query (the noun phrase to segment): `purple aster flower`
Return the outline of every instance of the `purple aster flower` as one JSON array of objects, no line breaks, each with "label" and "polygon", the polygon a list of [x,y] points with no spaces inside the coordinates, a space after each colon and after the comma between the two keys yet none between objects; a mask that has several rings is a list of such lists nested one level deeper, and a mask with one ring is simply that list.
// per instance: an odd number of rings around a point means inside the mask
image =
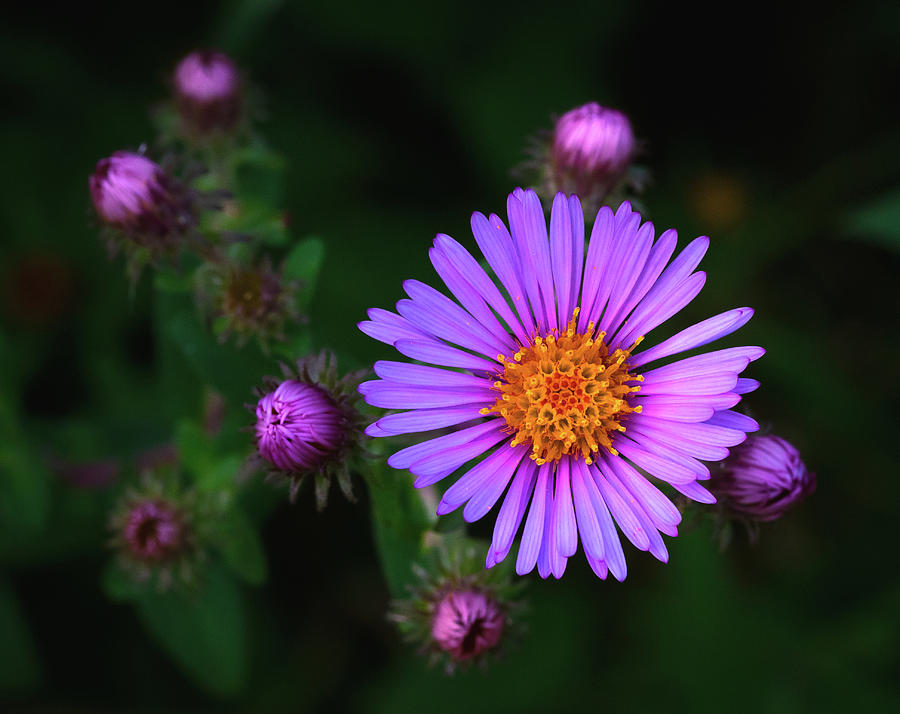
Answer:
[{"label": "purple aster flower", "polygon": [[498,602],[483,592],[473,590],[449,591],[436,606],[432,622],[431,636],[439,648],[446,652],[455,660],[462,661],[477,657],[497,646],[502,637],[506,618]]},{"label": "purple aster flower", "polygon": [[386,436],[442,429],[451,431],[403,449],[387,459],[392,468],[411,470],[418,488],[433,485],[478,458],[444,493],[436,512],[443,515],[462,507],[466,521],[480,520],[502,499],[485,564],[490,567],[506,558],[524,521],[515,569],[522,575],[537,567],[541,577],[562,575],[580,540],[589,564],[600,577],[625,578],[626,564],[616,525],[635,546],[666,562],[668,555],[660,533],[675,537],[681,515],[655,483],[661,481],[693,500],[711,504],[716,498],[699,483],[711,477],[703,460],[720,461],[758,425],[753,420],[731,410],[756,383],[738,375],[765,351],[758,347],[736,347],[704,353],[654,367],[653,363],[692,350],[732,333],[750,319],[753,310],[742,307],[716,315],[638,352],[644,337],[686,306],[702,288],[706,274],[695,271],[708,246],[708,237],[696,238],[672,260],[677,233],[668,229],[655,240],[654,228],[624,202],[615,213],[606,206],[598,212],[585,255],[584,219],[579,198],[557,194],[552,207],[549,236],[540,200],[534,192],[518,189],[507,198],[510,231],[498,216],[472,215],[474,237],[496,279],[456,240],[438,234],[429,257],[456,301],[415,279],[403,283],[409,298],[397,302],[397,313],[373,308],[360,329],[423,365],[389,360],[375,363],[378,380],[361,383],[359,390],[371,406],[404,411],[384,416],[366,429],[370,436]]},{"label": "purple aster flower", "polygon": [[175,237],[193,224],[192,214],[184,192],[172,178],[157,164],[142,154],[125,151],[118,151],[99,161],[94,172],[88,180],[93,203],[99,217],[105,224],[122,231],[139,244],[157,246],[169,244]]},{"label": "purple aster flower", "polygon": [[295,498],[303,478],[308,475],[315,475],[318,508],[324,507],[331,476],[336,476],[347,498],[353,498],[348,467],[350,458],[359,449],[361,433],[360,417],[354,406],[356,387],[363,373],[350,374],[339,380],[335,360],[324,352],[316,356],[299,361],[295,373],[284,368],[286,379],[280,381],[270,378],[265,379],[266,390],[258,392],[260,397],[255,409],[256,417],[255,433],[258,454],[274,476],[287,477],[291,482],[291,500]]},{"label": "purple aster flower", "polygon": [[732,515],[752,521],[763,522],[775,520],[816,490],[816,475],[808,471],[797,450],[790,443],[775,435],[760,435],[752,437],[736,448],[713,477],[710,487],[719,499],[724,510]]},{"label": "purple aster flower", "polygon": [[194,51],[181,60],[174,72],[174,86],[177,106],[185,127],[192,133],[203,135],[215,131],[226,131],[232,128],[239,118],[242,102],[242,83],[240,73],[231,59],[221,52],[209,51]]}]

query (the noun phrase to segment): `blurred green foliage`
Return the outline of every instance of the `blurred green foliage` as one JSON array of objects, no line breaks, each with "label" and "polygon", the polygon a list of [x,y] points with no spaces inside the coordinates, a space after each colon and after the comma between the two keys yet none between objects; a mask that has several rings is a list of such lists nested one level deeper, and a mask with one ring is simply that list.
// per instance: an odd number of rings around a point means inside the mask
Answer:
[{"label": "blurred green foliage", "polygon": [[[890,554],[900,499],[894,441],[900,358],[895,276],[900,265],[900,138],[889,88],[897,74],[900,15],[894,2],[781,10],[777,24],[765,12],[744,19],[746,36],[678,8],[622,3],[529,6],[510,12],[481,4],[339,6],[236,0],[226,3],[73,6],[48,18],[41,8],[20,7],[0,31],[0,75],[6,99],[0,139],[7,170],[0,179],[0,299],[0,704],[31,709],[311,711],[507,711],[599,707],[621,710],[888,711],[898,709],[900,575]],[[336,498],[318,515],[308,486],[295,504],[257,478],[239,488],[230,477],[249,451],[251,389],[282,360],[326,345],[338,350],[342,369],[362,367],[391,352],[355,330],[367,307],[393,305],[404,278],[434,279],[426,254],[434,232],[447,232],[471,247],[467,218],[473,210],[500,212],[529,137],[571,106],[592,99],[626,109],[647,145],[644,160],[656,177],[643,202],[658,228],[678,226],[682,240],[708,232],[707,288],[671,329],[732,306],[753,305],[758,313],[740,337],[769,351],[751,372],[765,386],[746,401],[754,416],[797,444],[819,479],[819,491],[790,517],[766,527],[756,548],[739,539],[727,553],[717,553],[708,524],[700,520],[668,543],[672,561],[666,567],[631,551],[626,583],[598,582],[576,557],[562,581],[531,583],[527,633],[517,650],[486,673],[430,671],[383,619],[389,598],[411,578],[405,550],[431,523],[403,474],[379,467],[355,505]],[[88,211],[87,176],[99,157],[155,139],[148,109],[166,95],[165,75],[183,53],[208,44],[232,52],[267,96],[260,128],[268,141],[234,156],[236,189],[248,202],[231,231],[252,228],[302,286],[298,305],[310,323],[285,347],[221,344],[199,319],[183,273],[146,271],[132,296],[120,260],[108,261]],[[108,563],[106,516],[142,453],[175,442],[190,483],[199,489],[231,488],[228,516],[218,524],[202,588],[173,597],[131,588]],[[79,489],[58,466],[105,460],[119,464],[119,481],[107,488]],[[202,427],[208,386],[222,392],[228,405],[218,438]],[[490,535],[490,517],[473,532]]]}]

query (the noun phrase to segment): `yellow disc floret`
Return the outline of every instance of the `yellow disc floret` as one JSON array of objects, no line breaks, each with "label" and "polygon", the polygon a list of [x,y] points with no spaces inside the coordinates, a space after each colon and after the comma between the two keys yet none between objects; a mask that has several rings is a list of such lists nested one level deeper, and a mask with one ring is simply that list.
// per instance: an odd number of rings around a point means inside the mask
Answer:
[{"label": "yellow disc floret", "polygon": [[626,397],[639,390],[642,377],[630,374],[626,360],[642,338],[629,348],[610,351],[604,340],[605,332],[594,335],[594,324],[590,323],[584,335],[576,333],[574,317],[563,333],[554,332],[544,337],[536,337],[531,345],[522,347],[512,358],[497,356],[504,368],[502,376],[493,385],[500,395],[492,407],[482,410],[484,414],[497,413],[504,418],[510,431],[516,434],[511,445],[531,443],[531,457],[539,464],[558,460],[565,455],[582,456],[588,464],[592,461],[591,454],[603,447],[613,454],[612,437],[616,431],[625,431],[623,421],[629,414],[640,411],[642,407],[632,407]]}]

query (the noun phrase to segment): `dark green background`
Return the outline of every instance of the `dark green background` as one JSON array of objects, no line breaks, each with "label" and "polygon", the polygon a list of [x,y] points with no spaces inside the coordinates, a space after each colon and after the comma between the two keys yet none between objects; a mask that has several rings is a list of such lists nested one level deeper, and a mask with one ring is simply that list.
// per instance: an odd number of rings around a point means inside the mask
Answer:
[{"label": "dark green background", "polygon": [[[120,459],[168,437],[152,426],[168,408],[156,400],[150,284],[146,277],[131,300],[120,262],[108,262],[90,219],[86,179],[98,157],[154,139],[147,108],[165,97],[165,75],[181,55],[198,45],[231,51],[267,96],[263,134],[287,159],[286,203],[295,235],[322,235],[329,251],[310,313],[317,341],[339,349],[347,366],[368,364],[390,352],[355,330],[367,306],[391,306],[405,277],[435,281],[426,253],[434,232],[446,232],[472,246],[467,221],[472,210],[501,212],[529,136],[574,105],[593,99],[629,112],[656,180],[643,201],[658,228],[677,227],[683,240],[709,233],[708,285],[680,321],[746,304],[758,312],[740,338],[770,351],[751,371],[765,386],[746,401],[753,414],[796,444],[819,477],[819,492],[783,521],[765,526],[756,548],[741,538],[721,555],[706,522],[687,527],[670,545],[668,566],[630,548],[627,582],[599,582],[576,557],[561,582],[532,582],[527,634],[509,657],[484,673],[476,670],[448,679],[415,657],[383,619],[388,599],[371,540],[367,497],[354,506],[337,498],[319,515],[307,489],[295,507],[281,505],[263,530],[271,577],[266,587],[242,592],[250,605],[250,680],[233,701],[212,700],[192,686],[145,635],[131,609],[104,601],[98,582],[107,556],[103,526],[59,532],[70,514],[106,509],[107,495],[75,490],[3,452],[4,478],[43,478],[50,493],[50,526],[0,550],[0,702],[26,711],[372,711],[385,712],[618,711],[890,711],[898,707],[900,580],[896,558],[898,338],[897,274],[900,269],[900,134],[896,114],[900,12],[893,2],[859,2],[845,8],[723,7],[723,17],[689,15],[679,3],[518,4],[504,8],[477,4],[180,3],[24,6],[0,23],[2,98],[0,200],[3,350],[1,388],[15,405],[3,424],[3,441],[29,444],[43,456]],[[37,253],[57,266],[52,278],[22,279],[22,263]]]}]

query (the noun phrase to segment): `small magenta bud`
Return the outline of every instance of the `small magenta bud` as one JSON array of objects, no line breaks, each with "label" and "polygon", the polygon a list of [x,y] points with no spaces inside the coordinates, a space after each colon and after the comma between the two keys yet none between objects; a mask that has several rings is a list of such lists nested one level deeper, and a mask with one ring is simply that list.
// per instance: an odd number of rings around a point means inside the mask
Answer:
[{"label": "small magenta bud", "polygon": [[544,190],[549,195],[559,192],[578,195],[587,213],[593,215],[612,192],[620,193],[623,188],[637,190],[641,188],[643,172],[631,166],[637,146],[628,118],[621,112],[591,102],[565,113],[557,120],[543,157]]},{"label": "small magenta bud", "polygon": [[257,447],[256,467],[266,466],[273,477],[284,477],[290,481],[290,496],[293,501],[305,476],[314,476],[317,505],[320,509],[324,507],[331,478],[336,477],[343,493],[353,500],[350,478],[350,463],[361,452],[362,418],[354,405],[358,398],[356,388],[365,372],[350,373],[339,379],[333,355],[323,352],[298,361],[295,373],[284,366],[285,379],[278,381],[268,377],[264,381],[266,390],[257,392],[255,435]]},{"label": "small magenta bud", "polygon": [[146,563],[161,564],[175,560],[182,554],[187,539],[186,528],[179,510],[172,504],[160,499],[134,502],[128,512],[123,526],[122,537],[132,559]]},{"label": "small magenta bud", "polygon": [[185,192],[159,165],[143,155],[126,151],[117,151],[109,157],[100,160],[88,181],[93,203],[98,216],[106,225],[121,231],[137,244],[157,248],[173,243],[173,238],[193,225],[193,218]]},{"label": "small magenta bud", "polygon": [[606,180],[618,177],[629,164],[635,149],[635,141],[629,120],[623,113],[592,102],[567,112],[556,123],[553,139],[553,161],[561,171],[569,172],[586,181]]},{"label": "small magenta bud", "polygon": [[463,590],[447,592],[436,607],[433,618],[431,631],[432,637],[437,646],[455,660],[462,661],[474,658],[496,647],[502,638],[506,619],[503,611],[494,599],[479,591]]},{"label": "small magenta bud", "polygon": [[173,80],[177,106],[183,123],[190,133],[205,135],[214,132],[227,132],[235,126],[240,117],[242,102],[242,84],[240,72],[231,59],[221,52],[209,51],[195,51],[185,57],[176,67]]},{"label": "small magenta bud", "polygon": [[285,380],[274,391],[264,395],[257,404],[256,438],[260,455],[279,469],[289,472],[302,472],[316,469],[340,450],[345,438],[344,428],[345,416],[332,398],[320,387],[295,380]]},{"label": "small magenta bud", "polygon": [[723,462],[720,472],[715,474],[710,486],[726,511],[733,515],[753,521],[763,522],[775,520],[814,491],[816,487],[816,475],[808,471],[797,450],[790,443],[775,435],[751,436],[742,444],[734,448],[730,456]]}]

